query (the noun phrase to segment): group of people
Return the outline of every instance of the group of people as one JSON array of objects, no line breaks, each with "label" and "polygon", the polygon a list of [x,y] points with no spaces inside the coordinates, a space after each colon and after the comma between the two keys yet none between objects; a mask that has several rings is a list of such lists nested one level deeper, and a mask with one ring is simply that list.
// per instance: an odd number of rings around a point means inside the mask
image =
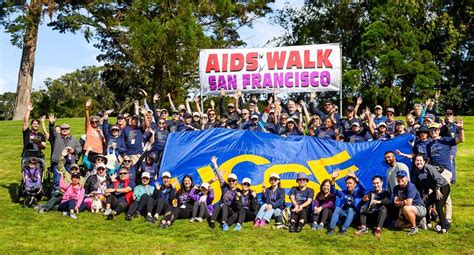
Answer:
[{"label": "group of people", "polygon": [[[166,108],[158,109],[160,96],[154,94],[151,109],[145,99],[142,107],[136,100],[134,114],[119,113],[116,124],[109,124],[110,109],[90,117],[91,99],[85,102],[85,135],[79,140],[71,136],[69,124],[56,125],[54,115],[49,115],[49,128],[46,128],[46,116],[29,121],[32,105],[28,105],[23,127],[23,156],[28,149],[44,150],[48,140],[51,147],[51,167],[54,177],[54,190],[48,202],[35,208],[41,213],[56,209],[75,219],[78,213],[88,209],[94,212],[101,211],[109,221],[123,212],[127,221],[142,215],[148,223],[158,223],[163,228],[169,227],[177,219],[187,219],[191,222],[200,222],[206,219],[212,229],[219,223],[225,232],[233,225],[235,231],[242,229],[244,222],[252,222],[257,227],[269,224],[273,217],[279,227],[287,223],[290,232],[300,232],[306,223],[312,222],[312,229],[319,230],[326,228],[328,234],[333,234],[338,223],[342,223],[339,233],[345,233],[356,217],[360,217],[358,235],[368,232],[367,223],[376,222],[375,235],[380,237],[382,226],[410,227],[410,234],[418,233],[418,227],[429,228],[434,215],[440,219],[435,228],[439,233],[446,233],[452,223],[452,206],[450,196],[450,186],[456,182],[455,160],[458,143],[465,141],[462,119],[454,120],[453,110],[447,109],[443,120],[437,117],[429,100],[425,106],[417,104],[404,122],[395,120],[394,108],[387,108],[384,115],[383,107],[376,105],[374,115],[367,107],[360,116],[357,112],[363,100],[358,97],[356,106],[348,106],[345,112],[347,117],[341,118],[335,105],[329,101],[325,101],[323,110],[318,109],[314,92],[310,96],[309,104],[288,99],[285,106],[276,94],[268,98],[268,104],[262,112],[258,109],[258,96],[252,96],[246,109],[240,92],[234,93],[232,101],[225,106],[225,93],[221,92],[218,118],[213,100],[210,108],[202,113],[199,98],[195,99],[196,111],[192,112],[189,99],[176,109],[169,93],[168,97],[171,108],[171,118]],[[341,191],[335,188],[339,171],[335,170],[331,178],[320,183],[320,191],[315,195],[313,190],[305,185],[310,179],[303,173],[297,174],[297,184],[289,191],[290,207],[285,202],[285,190],[281,187],[279,174],[272,174],[269,179],[270,187],[263,189],[260,197],[252,187],[252,180],[244,177],[239,185],[236,174],[230,174],[226,180],[217,163],[217,158],[213,157],[211,161],[215,169],[216,177],[210,181],[196,185],[190,175],[183,177],[177,191],[171,183],[171,173],[158,169],[168,136],[171,132],[184,132],[211,128],[228,128],[272,133],[283,136],[306,135],[348,142],[361,142],[373,140],[385,140],[408,133],[416,135],[412,153],[407,154],[398,151],[385,153],[385,161],[388,165],[386,176],[374,176],[372,180],[373,188],[369,193],[352,172],[345,178],[345,189]],[[217,204],[213,204],[214,192],[210,184],[218,180],[223,194]],[[413,159],[412,171],[404,164],[396,161],[397,156]],[[37,167],[37,159],[30,159],[24,167],[29,169]],[[41,125],[45,134],[38,132]]]}]

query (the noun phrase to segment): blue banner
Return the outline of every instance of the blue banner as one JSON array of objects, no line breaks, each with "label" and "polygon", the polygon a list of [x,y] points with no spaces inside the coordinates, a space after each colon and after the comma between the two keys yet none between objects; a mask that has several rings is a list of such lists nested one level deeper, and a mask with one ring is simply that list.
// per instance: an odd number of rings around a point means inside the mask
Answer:
[{"label": "blue banner", "polygon": [[[385,141],[375,141],[356,143],[349,143],[306,136],[292,136],[287,138],[268,133],[215,128],[210,130],[172,133],[168,138],[162,160],[160,172],[169,171],[172,176],[172,184],[179,189],[179,183],[184,175],[188,174],[193,178],[195,185],[210,181],[216,176],[210,160],[212,156],[217,156],[219,168],[224,172],[224,179],[231,173],[237,174],[239,182],[246,177],[252,180],[252,189],[259,193],[262,189],[262,185],[269,187],[269,176],[273,173],[279,173],[281,180],[281,184],[283,188],[289,189],[297,184],[295,180],[298,172],[305,172],[308,176],[310,181],[307,185],[315,190],[315,194],[319,191],[319,184],[325,179],[331,178],[331,173],[337,169],[341,169],[336,188],[344,187],[344,179],[349,170],[353,171],[369,191],[372,187],[371,178],[376,175],[384,176],[388,167],[384,161],[384,152],[398,149],[404,153],[412,153],[412,147],[410,143],[414,137],[410,134],[404,135]],[[221,192],[219,182],[217,181],[211,184],[215,192],[215,203],[220,198]],[[396,156],[397,160],[402,162],[411,168],[411,160]]]}]

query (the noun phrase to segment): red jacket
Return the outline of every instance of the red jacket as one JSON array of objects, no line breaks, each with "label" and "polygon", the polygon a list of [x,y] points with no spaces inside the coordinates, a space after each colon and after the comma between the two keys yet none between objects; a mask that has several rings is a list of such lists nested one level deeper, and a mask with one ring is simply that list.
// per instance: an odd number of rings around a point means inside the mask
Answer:
[{"label": "red jacket", "polygon": [[[133,201],[133,190],[125,194],[125,199],[128,205],[130,205]],[[130,182],[129,178],[124,181],[124,188],[128,187]],[[120,184],[120,180],[116,180],[113,185],[115,190],[118,186]]]}]

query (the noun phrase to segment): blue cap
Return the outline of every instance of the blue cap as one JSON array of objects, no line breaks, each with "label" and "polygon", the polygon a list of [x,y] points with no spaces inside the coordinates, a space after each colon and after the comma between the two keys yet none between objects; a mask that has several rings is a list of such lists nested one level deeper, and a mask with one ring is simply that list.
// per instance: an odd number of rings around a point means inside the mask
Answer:
[{"label": "blue cap", "polygon": [[406,177],[407,175],[406,171],[400,170],[396,172],[396,176],[399,177]]},{"label": "blue cap", "polygon": [[297,180],[301,179],[305,179],[308,180],[308,179],[307,175],[303,172],[301,172],[297,174]]}]

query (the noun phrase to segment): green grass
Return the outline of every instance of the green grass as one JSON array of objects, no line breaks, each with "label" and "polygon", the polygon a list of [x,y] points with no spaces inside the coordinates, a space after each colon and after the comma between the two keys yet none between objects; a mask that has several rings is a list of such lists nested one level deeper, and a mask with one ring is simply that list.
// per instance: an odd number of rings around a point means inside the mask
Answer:
[{"label": "green grass", "polygon": [[[356,238],[350,232],[344,236],[328,236],[324,233],[312,231],[306,226],[301,234],[291,234],[286,231],[266,228],[252,229],[249,223],[244,224],[244,229],[239,233],[224,233],[218,229],[210,230],[206,224],[190,223],[179,219],[171,228],[163,230],[154,225],[146,224],[140,219],[129,222],[124,221],[122,215],[112,222],[106,222],[102,216],[89,213],[80,213],[78,221],[63,217],[59,212],[52,212],[40,215],[31,209],[24,209],[19,205],[11,202],[11,194],[20,180],[21,122],[0,122],[0,253],[107,253],[111,254],[122,253],[183,253],[187,254],[232,253],[317,253],[338,254],[345,253],[356,254],[360,253],[391,254],[399,253],[426,254],[474,254],[474,204],[473,200],[474,166],[474,117],[465,117],[466,142],[460,146],[457,160],[458,164],[458,182],[452,189],[454,208],[453,228],[448,235],[440,235],[432,231],[422,231],[418,236],[408,237],[406,231],[384,230],[379,241],[371,235]],[[72,125],[72,133],[78,137],[78,131],[83,130],[83,119],[58,120],[60,124],[66,121]]]}]

